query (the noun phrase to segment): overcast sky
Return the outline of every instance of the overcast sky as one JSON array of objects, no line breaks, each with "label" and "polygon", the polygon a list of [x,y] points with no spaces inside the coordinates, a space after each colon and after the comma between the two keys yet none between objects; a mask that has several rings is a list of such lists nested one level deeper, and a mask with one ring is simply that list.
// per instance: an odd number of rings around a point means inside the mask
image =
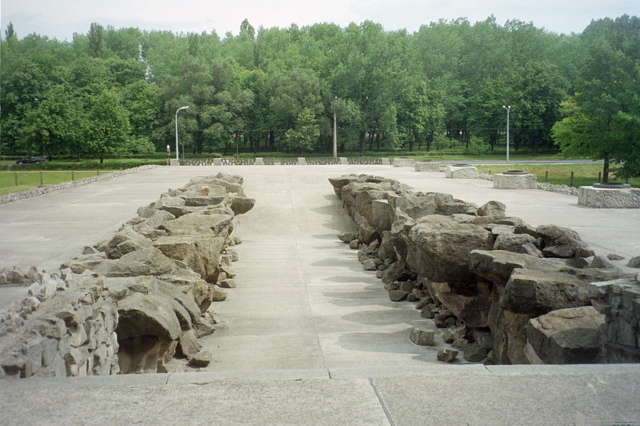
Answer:
[{"label": "overcast sky", "polygon": [[216,31],[222,38],[228,30],[237,35],[241,21],[246,18],[255,27],[288,27],[293,23],[303,26],[321,22],[333,22],[343,27],[352,22],[360,23],[366,19],[382,24],[386,30],[406,29],[411,32],[416,31],[420,26],[443,18],[449,20],[466,16],[472,23],[484,20],[493,13],[500,25],[511,19],[532,22],[536,27],[559,33],[581,32],[594,19],[613,18],[626,14],[640,16],[640,0],[325,0],[321,1],[289,0],[24,0],[1,0],[2,37],[10,21],[20,39],[33,32],[53,38],[72,41],[73,33],[86,34],[92,22],[97,22],[104,26],[111,25],[117,28],[132,27],[149,30],[169,30],[177,33]]}]

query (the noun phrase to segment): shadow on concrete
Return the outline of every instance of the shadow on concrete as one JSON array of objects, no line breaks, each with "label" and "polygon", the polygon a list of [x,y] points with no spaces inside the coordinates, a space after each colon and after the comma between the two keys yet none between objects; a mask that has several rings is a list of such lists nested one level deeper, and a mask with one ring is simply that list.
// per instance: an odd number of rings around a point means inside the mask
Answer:
[{"label": "shadow on concrete", "polygon": [[[421,348],[409,342],[408,337],[412,327],[407,327],[409,328],[394,332],[373,333],[361,332],[345,333],[340,335],[338,339],[338,344],[344,349],[354,351],[384,353],[399,353],[414,354]],[[403,344],[399,342],[407,342]]]},{"label": "shadow on concrete", "polygon": [[348,314],[341,317],[344,320],[356,323],[362,324],[382,326],[396,324],[407,324],[409,327],[413,321],[416,321],[416,313],[409,310],[400,310],[392,309],[394,310],[379,311],[381,310],[371,311],[361,311]]}]

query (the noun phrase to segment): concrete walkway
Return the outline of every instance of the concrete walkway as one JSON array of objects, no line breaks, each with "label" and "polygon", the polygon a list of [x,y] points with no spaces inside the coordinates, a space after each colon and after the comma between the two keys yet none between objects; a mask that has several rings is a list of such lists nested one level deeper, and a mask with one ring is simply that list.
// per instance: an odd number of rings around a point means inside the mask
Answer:
[{"label": "concrete walkway", "polygon": [[[170,187],[182,187],[190,178],[220,172],[244,175],[246,195],[256,198],[256,207],[238,220],[237,234],[245,241],[236,248],[241,259],[234,266],[238,288],[229,290],[229,299],[213,306],[221,321],[215,334],[201,340],[213,354],[213,361],[203,372],[97,378],[39,379],[0,382],[0,424],[52,423],[173,423],[338,424],[519,424],[640,422],[637,392],[640,388],[640,368],[636,365],[592,366],[517,366],[445,365],[434,360],[436,349],[413,346],[407,338],[412,324],[420,315],[409,303],[391,303],[375,274],[363,271],[353,252],[335,237],[352,226],[326,178],[347,173],[368,173],[397,179],[417,190],[447,192],[462,200],[480,203],[498,199],[507,205],[507,214],[520,217],[533,225],[548,223],[572,227],[601,254],[616,253],[627,257],[640,255],[640,210],[596,210],[579,207],[575,197],[539,191],[495,190],[488,181],[445,179],[442,173],[416,173],[412,169],[383,166],[238,166],[160,168],[0,206],[0,267],[18,265],[26,270],[31,264],[50,270],[106,237],[134,215],[137,207],[150,203]],[[0,309],[24,289],[0,289]],[[172,372],[193,371],[177,360],[170,364]]]}]

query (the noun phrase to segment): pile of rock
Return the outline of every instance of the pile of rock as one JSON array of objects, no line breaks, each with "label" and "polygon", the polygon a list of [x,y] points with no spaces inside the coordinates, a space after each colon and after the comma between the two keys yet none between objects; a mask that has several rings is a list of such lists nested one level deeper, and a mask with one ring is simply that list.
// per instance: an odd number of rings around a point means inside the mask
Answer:
[{"label": "pile of rock", "polygon": [[[592,301],[604,299],[605,289],[588,284],[619,278],[621,274],[607,260],[596,256],[573,230],[547,224],[534,228],[517,218],[506,216],[504,204],[493,200],[480,207],[454,198],[450,194],[415,192],[396,181],[368,175],[350,175],[329,180],[357,227],[357,233],[340,236],[343,241],[349,240],[350,246],[359,249],[359,259],[367,270],[376,270],[392,300],[417,301],[423,317],[433,319],[438,327],[445,329],[446,341],[464,351],[466,360],[507,364],[539,362],[551,363],[598,362],[601,354],[601,340],[597,334],[605,318],[592,307]],[[585,332],[589,328],[589,338],[579,339]]]},{"label": "pile of rock", "polygon": [[4,283],[16,284],[32,282],[28,290],[28,297],[19,304],[0,314],[0,376],[25,377],[54,377],[115,374],[120,371],[117,359],[118,343],[115,331],[118,320],[117,310],[103,281],[91,275],[74,275],[65,270],[61,276],[31,269],[26,275],[15,269],[1,275],[12,280]]},{"label": "pile of rock", "polygon": [[[138,216],[128,222],[109,240],[84,249],[81,255],[62,265],[60,276],[55,278],[56,288],[48,280],[43,280],[44,290],[35,294],[41,303],[28,299],[0,325],[0,373],[24,377],[66,375],[166,372],[166,363],[176,355],[186,357],[192,366],[203,366],[209,363],[212,354],[202,351],[197,339],[214,331],[215,318],[209,308],[212,302],[225,300],[226,292],[222,289],[235,286],[230,265],[238,257],[231,247],[240,242],[233,234],[236,215],[250,211],[255,201],[246,197],[242,188],[243,178],[220,173],[216,176],[195,178],[181,190],[170,190],[157,201],[138,210]],[[41,337],[55,335],[59,342],[43,348],[42,356],[32,354]],[[24,281],[14,269],[0,274],[5,280]],[[95,333],[109,338],[106,344],[106,361],[102,362],[102,340],[92,338]],[[39,370],[29,367],[30,358],[41,360]],[[79,355],[73,359],[64,342],[70,340],[70,345]],[[54,326],[43,327],[47,321]],[[52,319],[62,318],[62,324]],[[50,350],[59,355],[49,355]]]}]

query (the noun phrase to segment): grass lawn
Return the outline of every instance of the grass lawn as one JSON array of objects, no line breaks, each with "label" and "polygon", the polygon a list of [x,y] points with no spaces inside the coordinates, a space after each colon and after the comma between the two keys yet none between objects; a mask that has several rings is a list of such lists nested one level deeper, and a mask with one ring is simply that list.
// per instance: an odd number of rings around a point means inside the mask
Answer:
[{"label": "grass lawn", "polygon": [[[558,164],[540,165],[520,164],[510,164],[508,165],[498,165],[476,166],[480,172],[494,174],[509,170],[521,170],[537,175],[537,182],[545,182],[545,177],[548,173],[548,182],[553,184],[562,185],[570,185],[571,181],[571,173],[574,172],[573,187],[586,186],[598,182],[599,173],[602,172],[602,164]],[[640,187],[640,178],[629,179],[630,184],[635,187]],[[616,182],[615,175],[610,173],[609,182]]]},{"label": "grass lawn", "polygon": [[[0,195],[6,195],[12,193],[28,190],[36,187],[41,184],[41,178],[43,185],[52,185],[94,176],[98,175],[97,171],[17,171],[13,172],[0,172]],[[100,175],[110,173],[110,171],[100,171]]]}]

